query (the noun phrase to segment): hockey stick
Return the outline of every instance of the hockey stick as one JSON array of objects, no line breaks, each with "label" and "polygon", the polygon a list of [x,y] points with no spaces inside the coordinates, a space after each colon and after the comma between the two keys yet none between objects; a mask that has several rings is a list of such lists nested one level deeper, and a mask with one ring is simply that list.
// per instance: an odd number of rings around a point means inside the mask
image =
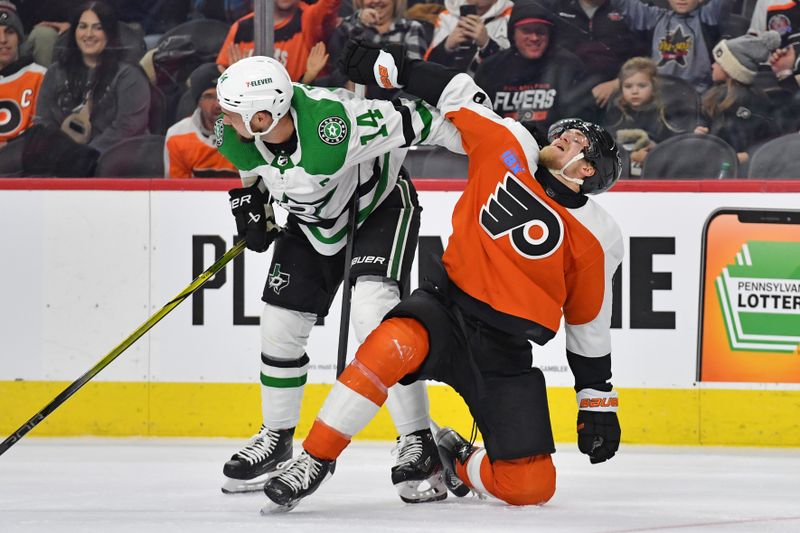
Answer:
[{"label": "hockey stick", "polygon": [[[345,368],[349,333],[349,322],[351,303],[351,292],[350,273],[356,229],[359,201],[358,188],[360,184],[360,167],[357,168],[358,179],[351,203],[350,212],[348,218],[348,224],[343,283],[342,305],[336,371],[337,379]],[[365,85],[355,83],[354,92],[359,98],[365,98]]]},{"label": "hockey stick", "polygon": [[359,204],[358,185],[357,183],[353,196],[348,217],[347,240],[345,248],[345,259],[343,283],[342,305],[340,323],[339,341],[337,358],[336,377],[338,378],[345,368],[349,333],[349,323],[351,304],[351,288],[350,275],[357,221],[357,216]]},{"label": "hockey stick", "polygon": [[114,348],[101,360],[97,364],[71,384],[59,394],[55,398],[0,444],[0,456],[54,411],[83,386],[113,361],[163,318],[188,297],[200,288],[229,262],[243,251],[245,247],[245,241],[241,240],[237,243],[205,271],[198,276],[194,281],[145,322],[127,338]]}]

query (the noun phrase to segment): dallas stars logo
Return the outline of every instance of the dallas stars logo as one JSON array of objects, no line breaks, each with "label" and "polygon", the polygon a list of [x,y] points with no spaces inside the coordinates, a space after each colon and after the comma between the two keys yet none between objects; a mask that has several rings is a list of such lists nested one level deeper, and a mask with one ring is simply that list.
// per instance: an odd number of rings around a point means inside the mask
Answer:
[{"label": "dallas stars logo", "polygon": [[658,47],[661,58],[657,66],[661,67],[671,61],[675,61],[680,66],[686,66],[686,57],[688,56],[692,46],[692,37],[689,35],[684,35],[682,26],[678,26],[674,31],[667,33],[666,37],[659,42]]},{"label": "dallas stars logo", "polygon": [[326,118],[320,122],[318,129],[318,133],[321,140],[328,145],[334,145],[339,144],[345,140],[347,136],[348,130],[347,126],[344,120],[339,117],[333,116]]},{"label": "dallas stars logo", "polygon": [[289,285],[290,281],[290,274],[281,272],[281,264],[276,263],[269,277],[268,283],[270,288],[278,295],[282,289]]}]

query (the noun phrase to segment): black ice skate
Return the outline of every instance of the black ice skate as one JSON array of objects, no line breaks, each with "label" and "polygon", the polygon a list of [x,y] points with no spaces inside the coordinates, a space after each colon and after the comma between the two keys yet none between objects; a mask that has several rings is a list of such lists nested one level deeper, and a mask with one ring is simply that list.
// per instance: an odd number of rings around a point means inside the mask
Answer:
[{"label": "black ice skate", "polygon": [[423,429],[410,434],[397,437],[396,451],[397,455],[396,465],[392,467],[391,475],[392,481],[402,501],[409,503],[420,503],[443,500],[448,496],[444,481],[444,472],[435,441],[430,429]]},{"label": "black ice skate", "polygon": [[224,465],[223,473],[227,479],[222,488],[222,492],[229,494],[261,491],[268,478],[276,472],[279,464],[292,458],[294,428],[274,431],[262,426],[261,431],[257,434],[238,452]]},{"label": "black ice skate", "polygon": [[476,448],[454,430],[448,427],[437,428],[436,435],[436,440],[438,447],[438,452],[444,468],[444,481],[448,489],[457,497],[464,497],[470,493],[469,487],[457,476],[455,468],[455,462],[458,461],[462,464],[466,462],[474,450]]},{"label": "black ice skate", "polygon": [[318,487],[334,473],[336,461],[329,461],[316,458],[304,450],[299,456],[286,462],[280,466],[280,472],[275,476],[269,479],[264,487],[264,491],[271,502],[261,510],[262,515],[273,513],[287,512],[294,508],[302,499],[316,491]]}]

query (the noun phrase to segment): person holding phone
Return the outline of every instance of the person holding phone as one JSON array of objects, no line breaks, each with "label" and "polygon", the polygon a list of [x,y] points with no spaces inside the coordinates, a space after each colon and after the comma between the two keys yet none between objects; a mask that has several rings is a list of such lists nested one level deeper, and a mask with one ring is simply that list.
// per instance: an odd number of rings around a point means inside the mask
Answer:
[{"label": "person holding phone", "polygon": [[439,15],[431,45],[425,56],[426,60],[448,66],[473,75],[481,61],[500,51],[508,48],[507,25],[513,6],[512,0],[445,0],[446,10]]}]

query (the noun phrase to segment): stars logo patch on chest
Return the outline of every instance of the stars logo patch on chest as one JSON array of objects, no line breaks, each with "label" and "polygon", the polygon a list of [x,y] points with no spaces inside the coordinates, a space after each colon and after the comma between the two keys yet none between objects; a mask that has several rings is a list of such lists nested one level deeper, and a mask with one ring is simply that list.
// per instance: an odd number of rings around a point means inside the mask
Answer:
[{"label": "stars logo patch on chest", "polygon": [[336,145],[342,143],[347,136],[348,129],[344,120],[339,117],[333,116],[325,118],[321,121],[318,127],[318,135],[323,142],[329,145]]}]

